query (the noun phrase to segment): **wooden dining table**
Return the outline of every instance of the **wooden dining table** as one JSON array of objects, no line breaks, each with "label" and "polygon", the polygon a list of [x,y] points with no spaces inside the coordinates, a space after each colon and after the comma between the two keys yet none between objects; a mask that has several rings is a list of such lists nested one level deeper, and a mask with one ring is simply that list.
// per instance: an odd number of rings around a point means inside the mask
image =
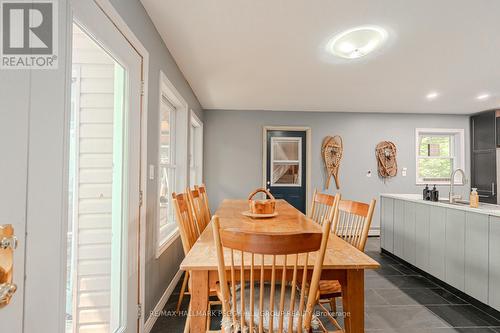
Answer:
[{"label": "wooden dining table", "polygon": [[[321,280],[338,280],[342,288],[343,311],[346,315],[344,321],[345,331],[356,333],[364,332],[364,269],[376,269],[380,267],[379,263],[335,235],[331,233],[328,243],[321,276]],[[189,319],[190,333],[197,333],[206,332],[208,310],[209,291],[215,288],[218,278],[216,250],[213,238],[212,223],[210,223],[202,233],[181,264],[181,269],[190,272],[190,289],[191,293]],[[276,205],[277,217],[265,219],[253,219],[240,214],[248,209],[248,200],[233,200],[225,199],[215,213],[220,218],[221,228],[236,228],[242,231],[280,233],[285,237],[287,233],[300,232],[316,232],[321,233],[321,227],[285,201],[277,200]],[[314,260],[309,261],[310,269],[313,270]]]}]

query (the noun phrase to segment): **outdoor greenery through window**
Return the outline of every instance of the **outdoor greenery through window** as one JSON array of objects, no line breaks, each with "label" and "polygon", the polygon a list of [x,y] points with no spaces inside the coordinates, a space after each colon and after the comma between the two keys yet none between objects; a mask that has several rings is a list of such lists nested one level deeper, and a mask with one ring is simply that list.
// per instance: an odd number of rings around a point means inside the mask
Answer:
[{"label": "outdoor greenery through window", "polygon": [[437,129],[417,129],[416,137],[417,141],[417,154],[416,159],[417,179],[417,183],[434,183],[441,184],[450,182],[450,176],[454,169],[459,168],[463,168],[463,130]]},{"label": "outdoor greenery through window", "polygon": [[170,235],[176,228],[176,224],[174,218],[172,203],[172,192],[174,192],[175,184],[175,114],[176,110],[174,105],[166,98],[162,95],[160,107],[160,138],[159,161],[158,175],[159,185],[159,235],[158,246],[161,247],[167,242]]}]

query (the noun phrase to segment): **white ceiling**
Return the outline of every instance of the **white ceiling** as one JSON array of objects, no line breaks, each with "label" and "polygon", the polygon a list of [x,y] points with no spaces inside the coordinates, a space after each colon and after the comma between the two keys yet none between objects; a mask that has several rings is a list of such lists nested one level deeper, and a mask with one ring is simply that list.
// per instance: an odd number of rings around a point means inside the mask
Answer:
[{"label": "white ceiling", "polygon": [[[274,0],[141,0],[204,109],[283,110],[368,112],[466,113],[470,113],[500,106],[500,1],[492,0]],[[341,61],[325,52],[325,44],[336,33],[352,27],[366,24],[379,25],[389,30],[389,42],[379,51],[357,60]],[[477,101],[474,97],[486,91],[493,97],[484,101]],[[440,92],[440,96],[432,101],[426,100],[425,95],[432,91]]]}]

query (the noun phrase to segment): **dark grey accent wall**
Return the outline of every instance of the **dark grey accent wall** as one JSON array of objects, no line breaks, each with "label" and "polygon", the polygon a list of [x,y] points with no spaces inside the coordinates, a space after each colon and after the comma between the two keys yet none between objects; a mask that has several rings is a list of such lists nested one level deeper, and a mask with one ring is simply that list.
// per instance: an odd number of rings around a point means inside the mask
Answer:
[{"label": "dark grey accent wall", "polygon": [[[378,198],[380,193],[421,193],[423,187],[415,185],[415,128],[465,128],[466,173],[469,174],[470,152],[469,117],[464,115],[397,114],[298,112],[250,111],[205,110],[205,130],[204,153],[205,158],[204,175],[210,199],[211,209],[215,210],[223,198],[245,198],[253,189],[262,185],[262,136],[263,126],[309,126],[312,130],[312,190],[317,189],[323,190],[325,179],[323,163],[320,152],[324,136],[337,134],[343,136],[344,146],[344,155],[340,168],[340,176],[341,192],[344,198],[367,202],[372,198]],[[383,140],[391,140],[397,145],[399,173],[396,177],[382,181],[377,175],[377,164],[374,151],[377,143]],[[373,229],[379,229],[379,205],[373,223]],[[439,187],[442,195],[448,195],[448,187]],[[468,193],[468,187],[457,187],[458,192]],[[407,167],[407,176],[403,177],[400,170]],[[372,171],[372,178],[366,177],[368,169]],[[329,192],[334,192],[331,185]]]},{"label": "dark grey accent wall", "polygon": [[[190,108],[203,120],[203,112],[199,103],[192,90],[160,36],[139,0],[110,0],[123,19],[149,52],[148,108],[148,164],[156,165],[158,158],[158,122],[160,69],[165,74],[187,102]],[[148,200],[147,204],[146,257],[145,299],[144,310],[147,318],[154,307],[158,302],[172,279],[179,269],[179,265],[184,256],[180,238],[173,244],[156,260],[156,250],[156,180],[148,180],[147,191]]]}]

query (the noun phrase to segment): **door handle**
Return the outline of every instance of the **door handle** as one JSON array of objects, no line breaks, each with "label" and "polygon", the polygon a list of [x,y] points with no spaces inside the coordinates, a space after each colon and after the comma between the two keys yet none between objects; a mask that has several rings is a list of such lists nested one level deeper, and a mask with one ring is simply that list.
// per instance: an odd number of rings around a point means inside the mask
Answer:
[{"label": "door handle", "polygon": [[12,225],[0,225],[0,309],[10,303],[12,297],[17,290],[17,286],[13,282],[13,254],[14,250],[17,246],[17,239],[14,235],[14,230]]},{"label": "door handle", "polygon": [[494,182],[490,185],[492,185],[492,196],[495,196],[495,183]]}]

